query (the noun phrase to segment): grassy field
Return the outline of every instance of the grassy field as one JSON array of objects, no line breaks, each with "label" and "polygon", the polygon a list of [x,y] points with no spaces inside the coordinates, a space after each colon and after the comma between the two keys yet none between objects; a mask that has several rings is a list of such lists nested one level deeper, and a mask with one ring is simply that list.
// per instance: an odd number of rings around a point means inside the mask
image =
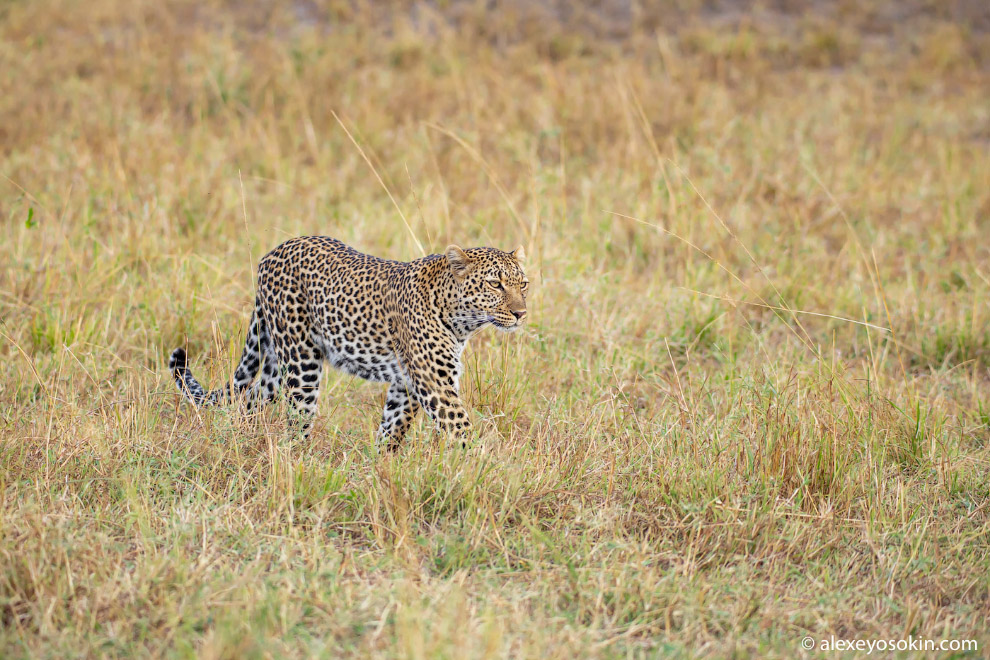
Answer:
[{"label": "grassy field", "polygon": [[[629,30],[616,36],[586,17],[550,18],[456,2],[356,9],[349,3],[225,6],[219,3],[38,0],[0,5],[0,657],[294,657],[854,657],[800,648],[802,638],[978,640],[979,651],[904,653],[903,657],[987,657],[990,641],[990,41],[984,28],[920,1],[912,18],[878,29],[887,14],[847,3],[822,14],[715,15],[688,1],[632,16]],[[528,329],[510,336],[484,331],[466,352],[465,395],[485,450],[448,449],[421,419],[397,456],[377,457],[372,448],[383,387],[329,372],[311,441],[287,442],[281,406],[250,422],[224,410],[197,411],[181,401],[164,365],[172,348],[186,344],[201,380],[216,385],[229,377],[247,327],[257,259],[284,239],[301,234],[329,234],[372,254],[406,261],[455,243],[527,249],[532,290]]]}]

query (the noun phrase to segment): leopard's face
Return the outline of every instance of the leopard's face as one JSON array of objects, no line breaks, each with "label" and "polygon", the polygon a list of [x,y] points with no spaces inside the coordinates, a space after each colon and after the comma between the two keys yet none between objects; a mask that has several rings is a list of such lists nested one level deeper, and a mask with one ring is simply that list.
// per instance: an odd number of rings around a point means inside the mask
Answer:
[{"label": "leopard's face", "polygon": [[510,332],[520,328],[527,314],[526,303],[530,283],[521,266],[522,252],[521,247],[511,253],[489,248],[475,248],[464,250],[452,246],[447,249],[447,257],[458,288],[459,301],[453,318],[460,323],[474,329],[490,323],[500,330]]}]

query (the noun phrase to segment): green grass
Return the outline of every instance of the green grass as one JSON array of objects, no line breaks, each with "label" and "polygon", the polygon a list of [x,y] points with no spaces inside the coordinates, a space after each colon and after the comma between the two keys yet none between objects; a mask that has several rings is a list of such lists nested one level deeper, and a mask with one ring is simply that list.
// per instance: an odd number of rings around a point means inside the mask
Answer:
[{"label": "green grass", "polygon": [[[870,10],[843,5],[837,23],[807,17],[795,23],[664,22],[661,10],[646,10],[623,42],[584,29],[538,28],[525,15],[464,13],[456,27],[424,13],[419,22],[317,2],[311,23],[288,10],[104,0],[85,4],[45,1],[0,6],[0,600],[0,657],[832,657],[799,649],[801,638],[978,640],[979,651],[923,655],[982,658],[990,644],[990,161],[987,144],[988,40],[933,9],[885,41],[869,36]],[[420,419],[397,456],[376,456],[372,442],[384,395],[381,387],[329,372],[311,440],[288,442],[281,406],[247,420],[228,410],[194,410],[182,402],[164,366],[171,348],[186,344],[200,380],[217,385],[231,374],[247,326],[257,259],[287,237],[325,233],[378,256],[408,260],[451,243],[526,248],[532,291],[528,329],[510,336],[486,332],[471,340],[463,386],[483,450],[454,451]]]}]

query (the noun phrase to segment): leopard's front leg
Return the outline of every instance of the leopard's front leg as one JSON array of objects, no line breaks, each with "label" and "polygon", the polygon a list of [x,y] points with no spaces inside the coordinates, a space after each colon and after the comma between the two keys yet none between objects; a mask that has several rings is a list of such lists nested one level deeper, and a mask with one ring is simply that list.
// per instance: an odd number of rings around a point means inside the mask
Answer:
[{"label": "leopard's front leg", "polygon": [[392,383],[387,392],[382,419],[376,434],[376,448],[379,452],[383,448],[389,451],[397,450],[408,429],[414,420],[420,408],[420,404],[410,394],[406,385]]},{"label": "leopard's front leg", "polygon": [[466,409],[461,401],[457,387],[457,380],[459,365],[455,359],[420,366],[410,371],[413,398],[418,402],[440,431],[449,437],[456,439],[462,447],[466,447],[472,426]]}]

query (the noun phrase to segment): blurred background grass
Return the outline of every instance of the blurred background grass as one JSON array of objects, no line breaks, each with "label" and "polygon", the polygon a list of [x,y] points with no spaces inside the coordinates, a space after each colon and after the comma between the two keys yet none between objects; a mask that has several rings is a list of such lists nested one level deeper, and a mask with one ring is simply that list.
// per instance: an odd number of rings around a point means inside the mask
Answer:
[{"label": "blurred background grass", "polygon": [[[981,2],[600,2],[577,7],[565,2],[37,2],[0,3],[0,566],[0,654],[13,657],[547,656],[795,657],[802,636],[972,638],[988,643],[990,308],[990,13]],[[280,241],[299,234],[329,234],[373,255],[406,260],[449,244],[526,247],[533,286],[529,330],[511,337],[483,333],[470,345],[465,387],[487,454],[449,455],[421,421],[396,458],[379,460],[370,449],[383,398],[380,387],[328,373],[312,442],[288,445],[277,408],[258,422],[182,406],[163,366],[169,349],[186,343],[205,382],[222,383],[237,358],[253,298],[255,262]]]}]

